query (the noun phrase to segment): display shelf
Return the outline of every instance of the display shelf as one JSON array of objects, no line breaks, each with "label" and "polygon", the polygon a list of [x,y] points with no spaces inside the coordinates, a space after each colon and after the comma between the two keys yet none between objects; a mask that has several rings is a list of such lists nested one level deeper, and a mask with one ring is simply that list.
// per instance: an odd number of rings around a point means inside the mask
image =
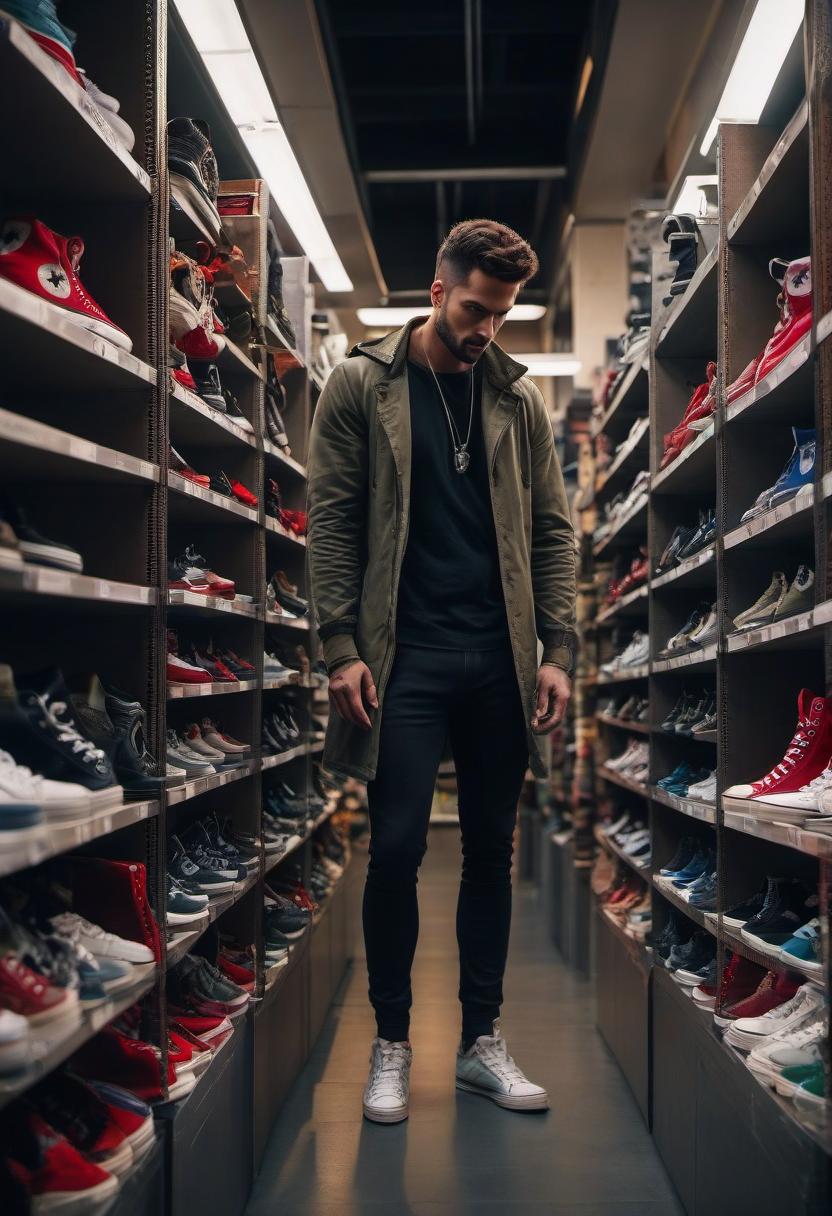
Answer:
[{"label": "display shelf", "polygon": [[629,720],[607,715],[600,713],[595,713],[596,720],[604,724],[625,730],[632,733],[645,734],[651,734],[651,728],[648,723],[642,722],[633,722]]},{"label": "display shelf", "polygon": [[705,670],[715,664],[717,655],[718,644],[714,642],[705,647],[689,650],[679,655],[667,659],[654,658],[652,665],[652,670],[655,675],[674,670]]},{"label": "display shelf", "polygon": [[264,872],[267,874],[300,848],[309,838],[310,832],[307,830],[302,833],[290,836],[284,849],[279,852],[275,851],[266,855]]},{"label": "display shelf", "polygon": [[264,439],[263,444],[264,452],[267,458],[272,460],[285,470],[301,478],[306,479],[307,475],[307,470],[303,465],[290,456],[286,455],[282,450],[269,439]]},{"label": "display shelf", "polygon": [[38,386],[40,390],[100,392],[119,390],[143,391],[156,383],[156,371],[137,357],[87,329],[69,311],[42,299],[5,279],[0,279],[0,337],[3,347],[4,390],[31,389],[33,367],[38,369]]},{"label": "display shelf", "polygon": [[46,819],[34,829],[26,829],[20,833],[4,832],[2,836],[16,838],[18,842],[4,840],[0,856],[0,877],[37,865],[50,858],[81,846],[130,826],[158,816],[160,802],[152,800],[126,802],[119,807],[71,821],[52,820]]},{"label": "display shelf", "polygon": [[281,353],[284,357],[281,361],[281,374],[286,371],[305,367],[305,363],[299,351],[290,345],[271,314],[267,313],[265,327],[267,350]]},{"label": "display shelf", "polygon": [[673,886],[673,880],[656,873],[653,876],[653,884],[656,891],[701,928],[707,930],[712,936],[717,937],[717,926],[713,918],[698,908],[690,905],[678,889]]},{"label": "display shelf", "polygon": [[307,540],[305,536],[299,536],[290,529],[286,528],[275,519],[271,517],[267,516],[265,520],[267,535],[290,543],[305,548],[307,544]]},{"label": "display shelf", "polygon": [[256,678],[249,680],[239,680],[235,683],[214,681],[210,684],[177,684],[173,682],[168,682],[167,689],[167,701],[174,700],[242,693],[254,691],[259,687],[259,682]]},{"label": "display shelf", "polygon": [[648,457],[649,419],[645,417],[638,420],[634,429],[618,450],[609,466],[596,483],[595,493],[596,501],[600,500],[610,488],[622,483],[628,475],[632,480],[632,473],[647,467]]},{"label": "display shelf", "polygon": [[648,587],[646,583],[618,600],[596,618],[596,623],[601,624],[613,621],[617,618],[628,616],[636,617],[641,616],[646,616],[647,610],[646,602],[648,594]]},{"label": "display shelf", "polygon": [[716,579],[715,556],[715,547],[712,545],[692,556],[670,570],[659,575],[651,577],[650,583],[651,589],[656,589],[683,579],[693,586],[715,585]]},{"label": "display shelf", "polygon": [[646,518],[642,519],[646,514],[649,493],[645,491],[638,496],[631,506],[618,520],[610,532],[593,546],[593,553],[595,557],[601,556],[607,548],[613,544],[629,543],[633,538],[646,535]]},{"label": "display shelf", "polygon": [[725,535],[723,545],[726,550],[741,545],[752,547],[765,547],[802,534],[811,529],[815,494],[813,484],[802,488],[795,497],[732,529]]},{"label": "display shelf", "polygon": [[43,597],[83,601],[88,607],[117,605],[138,608],[149,608],[158,602],[158,594],[155,588],[116,581],[47,567],[24,564],[20,569],[0,569],[0,596],[18,598],[23,602],[37,602]]},{"label": "display shelf", "polygon": [[82,1003],[75,1012],[38,1028],[30,1028],[29,1040],[34,1058],[30,1066],[20,1073],[0,1077],[0,1107],[21,1096],[33,1085],[57,1067],[91,1038],[149,992],[156,982],[157,968],[155,963],[134,965],[134,981],[129,988],[91,1009],[84,1009]]},{"label": "display shelf", "polygon": [[653,964],[653,951],[640,939],[627,932],[620,920],[610,909],[606,908],[600,900],[596,900],[597,906],[606,923],[615,936],[625,947],[628,953],[644,973],[648,973]]},{"label": "display shelf", "polygon": [[259,380],[263,380],[263,373],[244,351],[235,343],[227,338],[225,345],[215,361],[222,374],[239,377],[252,378]]},{"label": "display shelf", "polygon": [[264,691],[270,691],[280,689],[286,687],[307,687],[302,682],[299,672],[295,672],[286,676],[277,676],[265,677],[263,681],[263,687]]},{"label": "display shelf", "polygon": [[809,226],[809,139],[807,102],[803,102],[766,159],[759,174],[727,225],[727,241],[738,244],[756,244],[791,238]]},{"label": "display shelf", "polygon": [[95,1216],[116,1216],[121,1212],[142,1211],[141,1204],[146,1201],[147,1184],[154,1174],[160,1177],[163,1172],[164,1140],[162,1135],[154,1133],[153,1143],[136,1159],[134,1156],[132,1164],[119,1178],[119,1186],[117,1192],[110,1201],[95,1209]]},{"label": "display shelf", "polygon": [[645,678],[649,675],[649,664],[643,664],[638,666],[630,667],[623,671],[610,674],[603,674],[599,673],[595,680],[596,685],[600,686],[612,683],[622,683]]},{"label": "display shelf", "polygon": [[[811,830],[811,826],[804,826],[802,821],[810,819],[805,811],[797,822],[791,822],[785,817],[762,818],[754,812],[760,807],[751,800],[731,798],[723,795],[722,801],[724,826],[734,831],[772,842],[823,860],[832,860],[832,835]],[[776,816],[778,808],[772,803],[770,815]]]},{"label": "display shelf", "polygon": [[654,474],[651,488],[654,493],[672,494],[701,492],[703,485],[709,485],[715,466],[714,427],[713,421],[710,426],[688,445],[674,461],[664,469]]},{"label": "display shelf", "polygon": [[740,1051],[724,1041],[714,1028],[714,1037],[718,1038],[727,1057],[732,1060],[734,1067],[739,1068],[752,1077],[782,1119],[796,1128],[801,1135],[809,1139],[828,1156],[832,1156],[832,1124],[816,1123],[801,1117],[801,1113],[790,1099],[777,1093],[775,1089],[768,1085],[763,1077],[748,1068],[746,1056]]},{"label": "display shelf", "polygon": [[208,222],[177,183],[170,182],[170,231],[172,236],[182,240],[192,242],[206,239],[211,245],[227,245],[228,241],[222,228]]},{"label": "display shelf", "polygon": [[178,443],[211,446],[231,441],[243,443],[251,447],[256,447],[255,435],[223,412],[207,404],[196,394],[171,379],[170,400],[172,404],[171,417],[171,427],[175,447]]},{"label": "display shelf", "polygon": [[630,411],[646,405],[645,396],[649,353],[646,349],[643,354],[630,365],[600,421],[594,433],[599,434],[607,430],[614,418],[618,422],[617,416],[629,415]]},{"label": "display shelf", "polygon": [[685,292],[669,305],[665,321],[659,332],[656,348],[657,357],[665,358],[707,354],[716,351],[717,335],[718,265],[718,246],[716,243],[705,255],[699,264]]},{"label": "display shelf", "polygon": [[645,861],[629,856],[625,851],[603,832],[596,831],[594,834],[596,842],[609,853],[632,869],[649,884],[652,884],[652,876],[650,872],[651,863],[649,859]]},{"label": "display shelf", "polygon": [[832,311],[829,311],[818,320],[815,329],[815,341],[818,346],[827,339],[832,332]]},{"label": "display shelf", "polygon": [[307,632],[312,628],[308,617],[301,617],[295,618],[287,617],[282,614],[266,611],[264,617],[266,625],[272,627],[288,629],[303,632]]},{"label": "display shelf", "polygon": [[650,796],[653,800],[673,809],[686,816],[714,825],[716,824],[716,809],[714,805],[674,795],[655,785],[651,788]]},{"label": "display shelf", "polygon": [[761,949],[742,936],[740,929],[726,926],[723,922],[721,935],[727,948],[769,970],[784,974],[799,974],[816,984],[822,983],[818,974],[810,971],[797,960],[787,963],[782,958],[777,947],[770,951]]},{"label": "display shelf", "polygon": [[602,764],[598,771],[601,778],[607,781],[611,782],[644,798],[648,797],[649,790],[646,783],[634,780],[610,768],[606,765]]},{"label": "display shelf", "polygon": [[168,605],[198,615],[211,615],[217,612],[250,619],[259,619],[263,614],[262,606],[237,599],[230,600],[217,596],[207,596],[199,593],[180,590],[168,590],[167,595]]},{"label": "display shelf", "polygon": [[183,509],[186,502],[197,508],[189,514],[206,518],[212,517],[219,519],[227,520],[235,517],[243,521],[256,524],[259,520],[257,510],[245,506],[232,498],[195,484],[172,470],[168,471],[168,487],[182,497],[179,501],[171,500],[171,507],[178,513],[188,513]]},{"label": "display shelf", "polygon": [[111,484],[159,481],[159,466],[151,462],[85,439],[5,409],[0,409],[0,472],[5,482],[25,479],[31,482],[78,481]]},{"label": "display shelf", "polygon": [[168,791],[167,801],[169,806],[175,805],[214,790],[231,783],[248,777],[259,771],[260,764],[259,760],[251,760],[241,768],[197,778],[185,782],[181,785],[173,787]]},{"label": "display shelf", "polygon": [[814,369],[811,358],[812,335],[808,332],[769,373],[728,406],[725,413],[726,424],[745,415],[753,406],[753,414],[748,417],[755,423],[793,422],[800,408],[812,400]]},{"label": "display shelf", "polygon": [[725,641],[728,652],[747,651],[753,649],[784,650],[795,649],[812,649],[822,647],[824,639],[824,627],[832,621],[832,600],[828,600],[813,609],[784,619],[759,628],[728,634]]},{"label": "display shelf", "polygon": [[267,755],[262,757],[262,769],[264,772],[277,767],[281,767],[297,757],[312,754],[315,748],[315,744],[301,743],[290,749],[285,752],[274,755]]},{"label": "display shelf", "polygon": [[235,883],[233,891],[209,897],[208,916],[197,922],[195,928],[174,934],[167,944],[166,965],[168,969],[178,964],[214,922],[232,907],[260,881],[259,867],[244,879]]},{"label": "display shelf", "polygon": [[9,123],[4,145],[9,164],[14,166],[16,180],[25,184],[28,197],[62,196],[146,203],[152,189],[149,174],[124,150],[85,90],[72,79],[66,69],[36,43],[19,23],[0,13],[0,67],[6,95],[25,99],[25,121]]}]

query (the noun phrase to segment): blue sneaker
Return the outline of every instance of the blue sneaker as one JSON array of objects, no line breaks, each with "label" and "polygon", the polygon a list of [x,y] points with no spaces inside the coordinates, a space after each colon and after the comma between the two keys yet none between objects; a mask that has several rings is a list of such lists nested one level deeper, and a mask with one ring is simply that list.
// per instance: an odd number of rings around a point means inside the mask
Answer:
[{"label": "blue sneaker", "polygon": [[816,917],[799,929],[793,935],[780,949],[781,958],[787,964],[794,961],[799,962],[801,969],[819,973],[822,969],[820,927],[820,922]]},{"label": "blue sneaker", "polygon": [[673,881],[673,886],[677,888],[687,887],[703,875],[711,871],[715,865],[715,859],[710,851],[700,850],[698,856],[693,859],[689,866],[680,872]]},{"label": "blue sneaker", "polygon": [[656,782],[659,788],[666,789],[670,786],[678,784],[681,782],[689,781],[695,771],[687,761],[681,763],[669,774]]},{"label": "blue sneaker", "polygon": [[814,481],[816,449],[816,431],[812,428],[792,428],[795,446],[780,476],[772,486],[762,491],[750,508],[741,516],[741,523],[750,520],[776,506],[786,502],[795,497],[800,490]]}]

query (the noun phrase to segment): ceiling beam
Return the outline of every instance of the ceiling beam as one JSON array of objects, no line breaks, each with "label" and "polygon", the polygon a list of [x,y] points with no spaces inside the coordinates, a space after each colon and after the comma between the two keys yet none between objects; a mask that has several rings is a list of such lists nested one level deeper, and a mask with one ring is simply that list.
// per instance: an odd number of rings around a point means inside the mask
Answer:
[{"label": "ceiling beam", "polygon": [[487,167],[471,168],[411,169],[389,170],[368,170],[363,175],[366,182],[396,184],[442,181],[546,181],[565,179],[567,171],[565,166],[553,166]]}]

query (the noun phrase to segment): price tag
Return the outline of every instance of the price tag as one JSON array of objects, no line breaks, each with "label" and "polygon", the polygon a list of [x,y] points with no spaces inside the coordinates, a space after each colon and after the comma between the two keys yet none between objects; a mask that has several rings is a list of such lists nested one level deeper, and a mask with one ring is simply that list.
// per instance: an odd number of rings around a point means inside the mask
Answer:
[{"label": "price tag", "polygon": [[98,579],[96,582],[96,586],[97,596],[102,599],[111,599],[113,589],[111,584],[108,580]]}]

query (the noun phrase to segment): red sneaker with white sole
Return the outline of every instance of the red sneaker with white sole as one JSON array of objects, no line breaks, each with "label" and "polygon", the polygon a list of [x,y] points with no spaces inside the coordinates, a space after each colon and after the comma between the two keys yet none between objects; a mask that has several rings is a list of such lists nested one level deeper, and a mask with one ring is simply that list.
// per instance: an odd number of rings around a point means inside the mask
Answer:
[{"label": "red sneaker with white sole", "polygon": [[778,325],[762,353],[755,375],[755,381],[759,382],[780,363],[811,329],[812,314],[811,258],[806,257],[789,262],[782,281],[784,304],[784,319],[782,325]]},{"label": "red sneaker with white sole", "polygon": [[175,1017],[175,1026],[184,1028],[205,1044],[212,1045],[215,1040],[222,1037],[234,1028],[230,1018],[223,1016],[197,1015],[181,1011],[172,1005],[168,1008],[171,1016]]},{"label": "red sneaker with white sole", "polygon": [[78,271],[84,251],[84,241],[79,237],[64,237],[50,229],[33,215],[5,219],[0,230],[0,277],[12,283],[53,307],[69,313],[85,328],[108,340],[125,351],[132,350],[132,342],[128,335],[112,321],[81,284]]},{"label": "red sneaker with white sole", "polygon": [[30,1026],[39,1026],[69,1014],[78,1009],[78,997],[74,990],[52,985],[47,978],[30,968],[13,954],[9,953],[0,958],[0,1007],[26,1018]]},{"label": "red sneaker with white sole", "polygon": [[203,684],[212,683],[211,675],[202,668],[197,667],[181,659],[172,653],[168,653],[166,657],[166,678],[168,682],[186,684]]},{"label": "red sneaker with white sole", "polygon": [[725,796],[776,802],[776,795],[796,792],[820,775],[826,767],[832,752],[832,698],[825,698],[814,694],[808,689],[802,689],[798,698],[798,723],[793,737],[782,760],[765,776],[748,784],[736,784],[725,790]]},{"label": "red sneaker with white sole", "polygon": [[9,1161],[10,1169],[31,1195],[33,1213],[86,1211],[111,1199],[118,1191],[118,1181],[113,1175],[87,1159],[62,1135],[33,1111],[21,1107],[21,1117],[26,1121],[29,1131],[36,1137],[40,1151],[40,1163],[38,1168],[30,1168],[13,1159]]}]

